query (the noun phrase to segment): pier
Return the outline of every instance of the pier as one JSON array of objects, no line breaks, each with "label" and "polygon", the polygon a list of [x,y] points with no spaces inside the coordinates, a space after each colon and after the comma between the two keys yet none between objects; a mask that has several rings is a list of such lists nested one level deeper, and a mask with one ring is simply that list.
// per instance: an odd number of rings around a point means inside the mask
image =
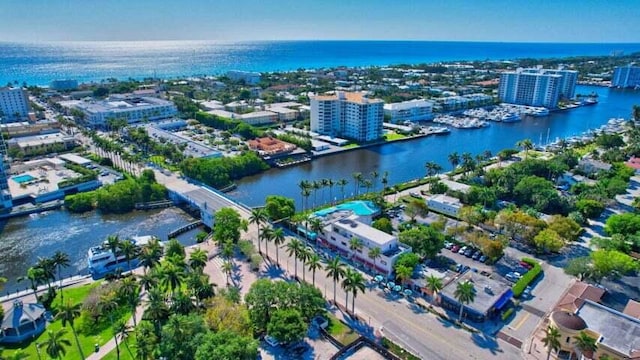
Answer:
[{"label": "pier", "polygon": [[175,205],[174,201],[168,200],[164,200],[160,201],[156,201],[143,203],[136,203],[134,206],[136,210],[146,210],[164,208],[170,207]]},{"label": "pier", "polygon": [[201,226],[203,225],[203,221],[202,220],[198,220],[191,223],[185,225],[168,233],[168,239],[174,238],[179,235],[186,232]]}]

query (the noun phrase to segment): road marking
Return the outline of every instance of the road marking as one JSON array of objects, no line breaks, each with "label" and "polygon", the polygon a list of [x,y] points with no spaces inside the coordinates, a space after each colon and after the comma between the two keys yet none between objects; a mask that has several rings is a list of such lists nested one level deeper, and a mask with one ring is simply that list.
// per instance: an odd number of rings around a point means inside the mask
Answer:
[{"label": "road marking", "polygon": [[531,314],[528,312],[526,312],[526,313],[518,323],[513,327],[510,327],[514,330],[520,329],[518,328],[528,319]]}]

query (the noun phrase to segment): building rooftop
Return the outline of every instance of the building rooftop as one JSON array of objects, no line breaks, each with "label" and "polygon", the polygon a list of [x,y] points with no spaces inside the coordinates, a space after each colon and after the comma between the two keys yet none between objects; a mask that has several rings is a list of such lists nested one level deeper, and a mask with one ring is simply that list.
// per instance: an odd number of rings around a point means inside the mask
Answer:
[{"label": "building rooftop", "polygon": [[264,117],[276,117],[277,115],[276,113],[269,111],[257,111],[249,113],[243,114],[239,116],[242,119],[248,119]]},{"label": "building rooftop", "polygon": [[433,102],[427,100],[421,99],[415,99],[411,100],[402,102],[386,104],[384,106],[384,110],[406,110],[418,107],[433,107]]},{"label": "building rooftop", "polygon": [[554,311],[551,315],[552,320],[558,325],[567,329],[576,331],[580,331],[586,329],[587,325],[585,321],[579,316],[571,312],[565,311]]},{"label": "building rooftop", "polygon": [[599,333],[601,336],[598,343],[614,350],[630,358],[640,356],[640,320],[599,304],[586,300],[577,311],[576,314],[585,320],[590,330]]},{"label": "building rooftop", "polygon": [[458,191],[466,194],[470,191],[471,187],[472,186],[447,179],[440,179],[440,181],[444,184],[450,189],[454,191]]},{"label": "building rooftop", "polygon": [[346,218],[343,218],[333,223],[333,225],[355,235],[356,236],[370,240],[378,246],[382,247],[392,242],[396,242],[396,237],[374,228],[366,224],[359,222],[356,214]]},{"label": "building rooftop", "polygon": [[461,205],[461,203],[459,199],[443,194],[439,194],[429,197],[429,201],[435,201],[444,204],[457,206],[455,205]]},{"label": "building rooftop", "polygon": [[51,133],[53,134],[38,135],[22,137],[9,139],[7,142],[9,144],[15,144],[21,148],[26,147],[37,145],[51,144],[56,143],[69,141],[73,141],[75,139],[73,137],[62,133]]},{"label": "building rooftop", "polygon": [[[464,306],[482,314],[487,312],[493,307],[502,299],[506,297],[507,301],[511,296],[505,294],[512,291],[510,285],[503,281],[497,279],[493,279],[475,272],[468,271],[444,287],[440,294],[455,301],[456,298],[454,294],[458,283],[469,281],[473,283],[475,288],[476,294],[475,298],[473,302]],[[506,300],[500,301],[506,303]]]},{"label": "building rooftop", "polygon": [[623,312],[625,314],[635,318],[640,319],[640,302],[630,299],[624,309]]},{"label": "building rooftop", "polygon": [[118,112],[123,112],[140,109],[151,108],[158,106],[174,106],[173,102],[152,97],[125,97],[121,96],[115,97],[116,96],[103,100],[82,101],[75,103],[74,106],[89,113]]},{"label": "building rooftop", "polygon": [[91,160],[85,158],[75,154],[63,154],[58,156],[60,159],[79,165],[83,166],[91,163]]}]

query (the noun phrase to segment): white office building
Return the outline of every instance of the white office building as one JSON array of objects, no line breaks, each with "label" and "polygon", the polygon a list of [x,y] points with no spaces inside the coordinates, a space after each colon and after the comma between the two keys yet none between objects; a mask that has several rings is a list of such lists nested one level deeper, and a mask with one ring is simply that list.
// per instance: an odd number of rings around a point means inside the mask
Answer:
[{"label": "white office building", "polygon": [[403,123],[407,121],[414,122],[433,120],[433,102],[422,99],[413,100],[396,103],[384,104],[384,115],[390,118],[390,123]]},{"label": "white office building", "polygon": [[161,99],[150,97],[112,97],[106,100],[96,101],[85,101],[74,103],[72,106],[82,111],[85,115],[84,121],[89,127],[96,128],[106,128],[109,120],[124,119],[130,124],[139,123],[145,121],[155,121],[172,117],[177,114],[177,108],[173,102]]},{"label": "white office building", "polygon": [[[370,267],[375,267],[376,271],[389,278],[393,272],[393,267],[399,256],[404,253],[411,252],[411,248],[403,244],[399,243],[397,237],[386,233],[372,227],[360,221],[356,215],[351,216],[337,220],[325,226],[323,237],[329,245],[336,248]],[[376,247],[381,249],[381,256],[375,260],[369,257],[369,251]],[[359,249],[353,250],[350,247],[350,243],[354,238],[359,240],[362,245]]]},{"label": "white office building", "polygon": [[613,87],[626,88],[631,88],[640,87],[640,66],[628,65],[621,67],[616,67],[614,71],[611,83]]},{"label": "white office building", "polygon": [[29,109],[28,93],[23,88],[0,87],[0,117],[4,123],[17,122],[24,120],[28,117]]},{"label": "white office building", "polygon": [[338,92],[334,95],[316,96],[311,98],[311,131],[324,135],[348,138],[360,142],[365,142],[377,140],[383,136],[383,122],[384,118],[383,101],[379,99],[369,99],[364,93],[348,92]]},{"label": "white office building", "polygon": [[539,106],[547,108],[556,108],[561,94],[561,89],[563,86],[563,75],[549,74],[540,69],[519,69],[515,71],[505,72],[501,74],[498,92],[500,100],[506,103],[533,106]]},{"label": "white office building", "polygon": [[240,71],[236,70],[231,70],[226,73],[226,76],[233,81],[238,82],[243,82],[248,85],[255,85],[259,83],[261,79],[261,73],[257,72]]},{"label": "white office building", "polygon": [[459,213],[463,206],[459,199],[442,194],[438,194],[428,198],[427,203],[428,208],[433,211],[447,215],[457,218]]}]

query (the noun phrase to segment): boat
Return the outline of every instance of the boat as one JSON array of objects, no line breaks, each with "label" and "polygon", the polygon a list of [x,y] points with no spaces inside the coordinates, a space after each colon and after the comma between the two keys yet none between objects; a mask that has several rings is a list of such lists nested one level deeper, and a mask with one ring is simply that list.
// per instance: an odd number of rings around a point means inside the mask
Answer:
[{"label": "boat", "polygon": [[[91,247],[88,251],[88,268],[91,275],[94,280],[102,278],[117,271],[121,271],[124,272],[132,270],[139,266],[139,258],[132,258],[128,263],[125,256],[119,253],[117,257],[114,254],[108,247],[106,241],[104,243],[98,246]],[[129,241],[139,248],[151,241],[153,239],[157,239],[155,236],[149,235],[143,236],[135,236],[121,241]]]}]

